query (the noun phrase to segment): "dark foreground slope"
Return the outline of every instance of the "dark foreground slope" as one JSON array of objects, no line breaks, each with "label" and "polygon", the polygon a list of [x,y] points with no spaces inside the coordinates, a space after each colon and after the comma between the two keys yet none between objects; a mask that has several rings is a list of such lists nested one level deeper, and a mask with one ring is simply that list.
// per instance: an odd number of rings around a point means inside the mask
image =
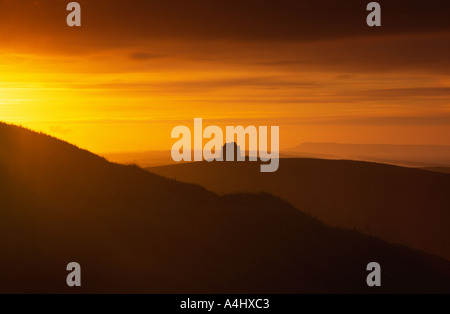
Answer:
[{"label": "dark foreground slope", "polygon": [[[168,180],[135,167],[128,167],[109,163],[101,158],[63,142],[16,127],[0,124],[0,292],[95,292],[207,293],[212,292],[247,293],[350,292],[450,292],[450,262],[405,247],[393,245],[355,232],[328,227],[276,198],[268,195],[233,195],[220,197],[199,187]],[[366,285],[366,264],[377,260],[382,266],[382,287],[369,289]],[[66,265],[70,262],[79,262],[82,268],[82,288],[66,288]]]},{"label": "dark foreground slope", "polygon": [[336,160],[306,159],[281,159],[279,170],[274,173],[260,173],[258,163],[226,163],[222,162],[182,164],[148,169],[153,172],[182,181],[199,184],[219,194],[235,193],[241,191],[254,192],[265,191],[285,199],[298,208],[330,225],[349,228],[380,237],[390,242],[403,244],[450,259],[450,175],[422,170],[367,162]]}]

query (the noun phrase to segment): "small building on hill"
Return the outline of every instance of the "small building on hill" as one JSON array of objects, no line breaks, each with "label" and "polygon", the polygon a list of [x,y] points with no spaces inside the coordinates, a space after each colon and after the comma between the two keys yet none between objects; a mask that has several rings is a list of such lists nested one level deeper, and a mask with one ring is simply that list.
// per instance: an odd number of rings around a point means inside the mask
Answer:
[{"label": "small building on hill", "polygon": [[[222,160],[227,161],[232,161],[245,160],[245,155],[242,155],[240,146],[235,142],[231,143],[227,143],[222,146],[221,156]],[[233,159],[232,159],[228,157],[227,159],[227,150],[232,157],[233,155]]]}]

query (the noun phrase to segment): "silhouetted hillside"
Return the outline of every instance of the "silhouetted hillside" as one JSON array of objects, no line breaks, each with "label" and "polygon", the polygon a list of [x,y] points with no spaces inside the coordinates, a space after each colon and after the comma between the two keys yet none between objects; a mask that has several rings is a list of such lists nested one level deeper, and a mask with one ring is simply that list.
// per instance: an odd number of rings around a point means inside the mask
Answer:
[{"label": "silhouetted hillside", "polygon": [[[244,293],[357,292],[450,292],[450,262],[404,247],[390,244],[355,232],[328,227],[273,196],[239,194],[220,197],[198,186],[180,183],[157,176],[136,167],[113,164],[64,142],[17,127],[0,124],[0,292],[78,292],[103,293],[107,292],[200,293],[217,292]],[[382,288],[368,288],[366,284],[366,264],[377,260],[382,266]],[[79,262],[82,268],[82,288],[68,288],[66,284],[66,265],[70,262]]]},{"label": "silhouetted hillside", "polygon": [[197,163],[151,168],[150,171],[182,181],[200,184],[217,193],[224,194],[243,191],[250,192],[266,191],[287,200],[296,207],[320,219],[328,224],[350,228],[355,228],[360,231],[380,237],[391,242],[400,243],[445,257],[450,260],[450,175],[415,169],[365,162],[310,159],[281,159],[279,171],[272,173],[260,173],[258,163]]}]

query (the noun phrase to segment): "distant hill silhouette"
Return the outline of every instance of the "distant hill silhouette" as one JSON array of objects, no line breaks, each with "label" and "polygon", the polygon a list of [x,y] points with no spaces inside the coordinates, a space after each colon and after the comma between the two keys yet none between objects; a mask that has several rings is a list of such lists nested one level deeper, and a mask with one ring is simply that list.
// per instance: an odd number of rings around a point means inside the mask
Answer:
[{"label": "distant hill silhouette", "polygon": [[138,152],[106,153],[101,155],[107,159],[107,160],[112,162],[124,164],[136,164],[142,167],[150,167],[166,165],[175,164],[177,163],[172,159],[170,150],[165,151],[161,150],[162,151],[146,151]]},{"label": "distant hill silhouette", "polygon": [[[14,126],[0,124],[0,293],[71,293],[139,292],[144,293],[291,293],[316,292],[450,292],[450,262],[403,246],[395,245],[352,231],[328,227],[277,198],[266,194],[238,194],[219,197],[199,186],[168,180],[135,167],[109,163],[102,158],[64,142]],[[377,260],[382,266],[382,288],[368,288],[366,284],[366,264]],[[65,281],[67,273],[65,267],[70,262],[79,262],[82,268],[82,288],[67,288]]]},{"label": "distant hill silhouette", "polygon": [[335,159],[346,159],[387,163],[392,164],[415,167],[440,166],[450,166],[450,146],[440,145],[397,145],[375,144],[351,144],[329,143],[302,143],[286,152],[297,157],[303,157]]},{"label": "distant hill silhouette", "polygon": [[[191,161],[186,161],[176,162],[172,159],[170,150],[150,151],[132,152],[128,152],[106,153],[101,155],[109,161],[128,165],[131,164],[135,164],[139,166],[144,168],[167,165],[185,163],[190,163]],[[249,152],[248,149],[245,153],[247,160],[249,156],[258,156],[258,152]],[[281,158],[290,157],[295,157],[295,155],[290,155],[281,153],[280,156]],[[192,160],[194,159],[194,153],[192,150],[191,153]]]},{"label": "distant hill silhouette", "polygon": [[260,173],[258,163],[198,163],[150,168],[150,171],[185,182],[197,183],[219,194],[242,192],[268,192],[287,200],[296,207],[331,225],[356,229],[363,232],[380,237],[391,242],[400,243],[445,257],[450,260],[450,175],[421,170],[381,164],[353,161],[306,159],[281,159],[279,171],[270,174]]}]

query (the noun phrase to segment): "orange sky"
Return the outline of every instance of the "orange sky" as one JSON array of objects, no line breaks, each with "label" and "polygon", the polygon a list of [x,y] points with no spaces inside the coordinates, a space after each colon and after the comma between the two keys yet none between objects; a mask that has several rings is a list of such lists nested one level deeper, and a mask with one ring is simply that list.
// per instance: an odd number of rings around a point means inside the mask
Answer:
[{"label": "orange sky", "polygon": [[[0,0],[0,120],[24,125],[59,137],[95,152],[133,151],[170,148],[174,141],[169,136],[173,127],[181,124],[191,125],[194,117],[204,118],[204,124],[231,125],[280,125],[280,147],[287,148],[305,142],[376,143],[395,144],[450,144],[450,25],[448,21],[449,5],[431,1],[424,7],[417,1],[400,1],[396,4],[383,4],[382,29],[369,29],[365,23],[365,2],[353,0],[339,6],[331,1],[252,1],[197,0],[189,1],[137,1],[133,2],[93,0],[79,1],[82,7],[82,28],[68,28],[65,23],[65,1],[51,1]],[[410,4],[407,9],[402,9],[405,2]]]}]

